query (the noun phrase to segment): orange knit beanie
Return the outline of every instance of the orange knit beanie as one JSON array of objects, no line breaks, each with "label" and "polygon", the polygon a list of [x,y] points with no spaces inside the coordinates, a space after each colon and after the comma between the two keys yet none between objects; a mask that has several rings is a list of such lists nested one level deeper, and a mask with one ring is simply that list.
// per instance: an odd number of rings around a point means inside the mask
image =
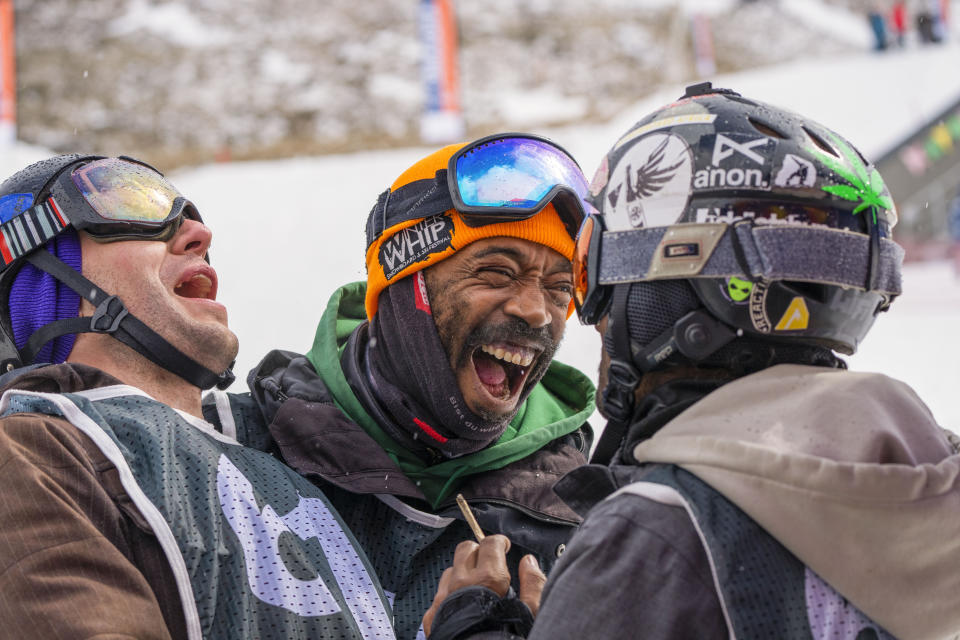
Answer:
[{"label": "orange knit beanie", "polygon": [[[458,212],[453,208],[437,209],[437,202],[450,203],[444,174],[442,180],[437,177],[438,171],[446,170],[450,158],[467,143],[460,143],[445,147],[420,160],[400,175],[390,188],[381,195],[368,218],[366,263],[367,281],[365,304],[368,319],[372,319],[378,309],[378,298],[383,289],[399,280],[449,257],[456,251],[479,239],[498,236],[516,237],[549,247],[569,260],[573,259],[574,241],[553,204],[549,203],[532,217],[523,220],[495,223],[477,227],[468,226]],[[395,195],[394,205],[399,206],[396,195],[403,188],[402,221],[391,223],[391,194]],[[572,301],[567,317],[575,310]]]}]

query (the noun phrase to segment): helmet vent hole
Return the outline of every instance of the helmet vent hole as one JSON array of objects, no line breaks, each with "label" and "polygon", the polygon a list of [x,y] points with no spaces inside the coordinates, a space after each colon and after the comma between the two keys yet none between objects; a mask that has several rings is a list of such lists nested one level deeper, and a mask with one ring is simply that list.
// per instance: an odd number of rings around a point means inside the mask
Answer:
[{"label": "helmet vent hole", "polygon": [[820,149],[829,154],[839,158],[839,154],[825,141],[818,135],[805,126],[802,128],[812,140]]},{"label": "helmet vent hole", "polygon": [[748,120],[755,129],[761,133],[770,137],[782,139],[786,139],[787,137],[779,131],[768,125],[753,118],[748,118]]}]

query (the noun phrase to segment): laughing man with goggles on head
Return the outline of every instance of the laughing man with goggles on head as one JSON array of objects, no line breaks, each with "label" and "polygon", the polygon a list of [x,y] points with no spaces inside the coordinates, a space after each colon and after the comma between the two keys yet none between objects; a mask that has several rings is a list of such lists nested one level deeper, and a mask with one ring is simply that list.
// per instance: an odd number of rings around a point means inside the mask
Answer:
[{"label": "laughing man with goggles on head", "polygon": [[[376,201],[366,224],[367,281],[344,285],[333,294],[307,355],[272,351],[250,375],[252,397],[230,396],[235,415],[264,415],[267,423],[236,425],[249,441],[276,447],[289,464],[321,485],[334,500],[369,555],[386,590],[392,592],[398,638],[414,639],[444,569],[452,561],[457,545],[472,536],[455,503],[458,492],[470,503],[484,532],[508,534],[513,543],[509,564],[514,573],[523,554],[532,554],[544,569],[553,565],[580,519],[549,489],[561,474],[585,462],[592,436],[586,420],[593,410],[593,384],[578,371],[551,360],[574,306],[571,268],[576,230],[592,207],[585,202],[587,183],[572,156],[551,141],[526,134],[502,134],[443,148],[410,166]],[[214,420],[217,405],[210,398],[208,419]],[[235,405],[252,403],[258,408],[245,411]]]},{"label": "laughing man with goggles on head", "polygon": [[[130,158],[105,158],[97,156],[62,156],[39,164],[33,173],[9,186],[0,206],[0,255],[3,260],[0,287],[5,293],[20,290],[15,283],[25,262],[62,284],[59,300],[81,297],[96,308],[92,317],[51,317],[50,322],[21,327],[16,312],[0,324],[0,355],[3,372],[36,362],[64,361],[77,333],[102,333],[112,336],[152,362],[203,389],[229,386],[235,377],[229,367],[216,372],[187,355],[127,310],[123,301],[92,283],[54,252],[35,250],[49,243],[76,245],[79,239],[75,231],[83,231],[83,238],[102,244],[128,240],[167,241],[178,233],[184,218],[203,224],[197,209],[152,167]],[[211,277],[198,273],[188,286],[212,289]],[[80,247],[64,250],[64,255],[80,257]],[[31,184],[43,178],[44,184]]]},{"label": "laughing man with goggles on head", "polygon": [[216,301],[217,275],[206,259],[212,236],[194,207],[154,168],[128,158],[68,155],[33,164],[0,184],[0,348],[4,374],[0,381],[0,550],[3,638],[78,638],[107,637],[188,639],[393,638],[389,604],[371,567],[321,489],[270,456],[216,432],[201,417],[201,390],[228,383],[238,343],[228,326],[226,309]]}]

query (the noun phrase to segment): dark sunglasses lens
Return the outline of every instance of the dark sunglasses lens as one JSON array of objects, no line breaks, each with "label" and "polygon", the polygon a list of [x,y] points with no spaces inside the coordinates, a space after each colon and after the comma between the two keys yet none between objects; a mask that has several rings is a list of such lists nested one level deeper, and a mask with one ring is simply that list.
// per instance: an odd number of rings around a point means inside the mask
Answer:
[{"label": "dark sunglasses lens", "polygon": [[586,208],[587,182],[573,158],[551,143],[531,138],[507,137],[487,141],[461,154],[455,161],[456,187],[464,204],[471,207],[487,207],[529,209],[536,207],[551,190],[558,185],[567,187],[573,190]]},{"label": "dark sunglasses lens", "polygon": [[159,174],[145,166],[113,158],[108,158],[87,164],[74,171],[72,175],[73,182],[89,204],[104,220],[116,222],[127,222],[151,226],[164,224],[169,218],[174,217],[175,201],[182,197],[176,189]]}]

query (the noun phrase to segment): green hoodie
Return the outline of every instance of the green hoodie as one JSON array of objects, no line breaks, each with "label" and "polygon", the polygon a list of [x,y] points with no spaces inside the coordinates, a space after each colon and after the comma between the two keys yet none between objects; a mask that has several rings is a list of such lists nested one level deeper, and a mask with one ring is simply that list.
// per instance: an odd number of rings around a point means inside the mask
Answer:
[{"label": "green hoodie", "polygon": [[501,468],[530,455],[550,442],[579,428],[595,410],[595,388],[589,379],[576,369],[556,361],[552,362],[543,378],[532,391],[506,430],[497,442],[478,452],[429,466],[394,440],[370,417],[352,391],[341,369],[340,356],[350,335],[366,318],[364,304],[365,282],[356,282],[343,286],[334,292],[319,323],[312,349],[306,355],[325,384],[339,409],[363,428],[390,455],[407,477],[415,482],[435,508],[453,493],[465,476]]}]

